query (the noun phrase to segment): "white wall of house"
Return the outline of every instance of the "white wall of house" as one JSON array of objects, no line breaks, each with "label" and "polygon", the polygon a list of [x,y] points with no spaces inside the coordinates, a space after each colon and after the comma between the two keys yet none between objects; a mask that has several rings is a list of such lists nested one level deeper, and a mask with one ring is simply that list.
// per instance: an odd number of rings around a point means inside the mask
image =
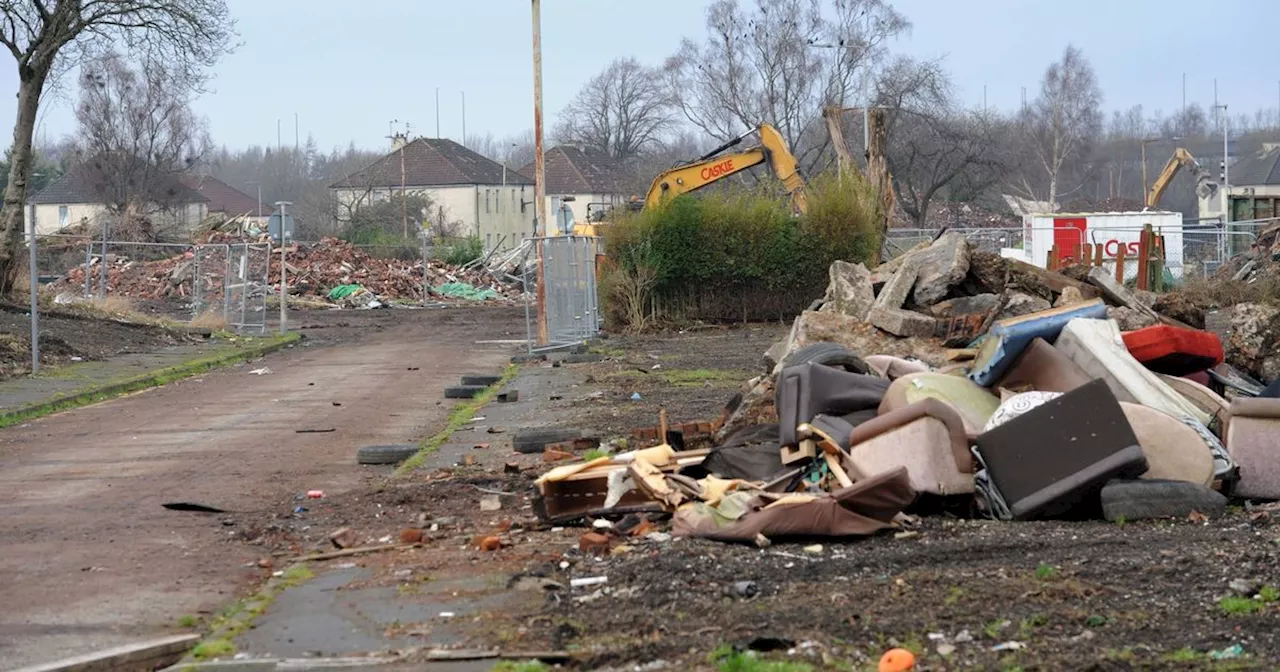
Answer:
[{"label": "white wall of house", "polygon": [[[433,200],[437,207],[443,207],[446,220],[461,222],[464,234],[479,236],[487,249],[497,245],[501,239],[503,249],[518,246],[523,239],[531,235],[534,216],[533,187],[528,185],[458,185],[443,187],[406,187],[407,193],[427,196]],[[398,186],[390,189],[375,189],[367,193],[365,189],[334,189],[335,197],[344,207],[338,209],[343,219],[353,204],[364,198],[368,202],[378,202],[390,198],[392,193],[400,191]]]},{"label": "white wall of house", "polygon": [[[65,228],[78,225],[84,220],[96,225],[100,223],[99,217],[108,210],[105,205],[90,203],[69,203],[67,204],[38,204],[34,206],[37,231],[40,235],[54,234]],[[207,215],[207,203],[193,203],[179,206],[170,212],[162,212],[151,215],[153,220],[161,228],[170,226],[183,232],[193,232]],[[24,210],[25,217],[31,217],[32,206],[28,205]],[[24,220],[24,231],[30,231],[30,222]]]},{"label": "white wall of house", "polygon": [[[1237,186],[1231,185],[1229,191],[1229,197],[1280,197],[1280,185]],[[1222,216],[1222,197],[1220,189],[1208,199],[1200,198],[1198,211],[1201,219]]]}]

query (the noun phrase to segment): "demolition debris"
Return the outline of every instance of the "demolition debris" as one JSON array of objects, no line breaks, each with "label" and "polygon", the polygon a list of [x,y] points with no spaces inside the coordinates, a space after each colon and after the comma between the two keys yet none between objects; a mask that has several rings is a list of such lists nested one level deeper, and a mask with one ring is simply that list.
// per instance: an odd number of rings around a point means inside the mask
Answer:
[{"label": "demolition debris", "polygon": [[[423,301],[424,272],[430,300],[511,301],[523,295],[520,278],[511,274],[511,266],[520,262],[510,254],[491,255],[489,264],[474,263],[465,267],[454,267],[437,260],[409,260],[371,256],[350,243],[329,236],[314,244],[292,243],[285,250],[288,290],[292,296],[326,300],[362,308],[372,303],[400,300]],[[208,243],[192,247],[178,256],[148,261],[111,254],[93,258],[88,265],[74,266],[52,286],[57,292],[78,291],[85,286],[87,269],[91,283],[98,283],[101,262],[107,264],[107,294],[140,299],[158,299],[194,296],[197,286],[205,294],[221,292],[228,265],[227,245],[247,242],[214,231]],[[279,289],[281,256],[277,247],[270,254],[267,283]],[[262,259],[268,258],[263,245]]]},{"label": "demolition debris", "polygon": [[[844,262],[833,263],[826,295],[796,319],[788,336],[765,353],[766,373],[747,382],[717,422],[677,425],[709,437],[707,448],[685,449],[683,431],[670,432],[664,414],[657,429],[637,430],[632,439],[655,446],[552,468],[537,480],[539,514],[554,523],[651,513],[672,515],[673,534],[764,545],[778,538],[855,537],[912,526],[917,514],[942,511],[997,519],[1198,517],[1222,513],[1229,498],[1280,499],[1279,387],[1252,378],[1280,378],[1276,333],[1280,310],[1238,304],[1214,330],[1199,330],[1161,313],[1152,293],[1126,287],[1122,273],[1096,264],[1059,273],[972,250],[960,234],[946,233],[875,269]],[[616,532],[603,524],[582,539],[590,547],[608,549]],[[1140,259],[1139,273],[1154,279],[1165,269],[1154,239],[1154,254]]]}]

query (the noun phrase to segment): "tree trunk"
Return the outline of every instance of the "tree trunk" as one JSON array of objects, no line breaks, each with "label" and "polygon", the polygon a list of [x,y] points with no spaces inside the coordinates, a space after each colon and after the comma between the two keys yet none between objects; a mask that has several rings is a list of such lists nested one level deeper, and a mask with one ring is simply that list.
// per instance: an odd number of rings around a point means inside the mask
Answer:
[{"label": "tree trunk", "polygon": [[48,72],[22,72],[19,86],[17,115],[14,131],[9,179],[4,194],[3,207],[0,211],[0,295],[7,296],[11,295],[18,272],[23,266],[24,230],[24,210],[27,198],[27,188],[30,175],[33,137],[40,95]]}]

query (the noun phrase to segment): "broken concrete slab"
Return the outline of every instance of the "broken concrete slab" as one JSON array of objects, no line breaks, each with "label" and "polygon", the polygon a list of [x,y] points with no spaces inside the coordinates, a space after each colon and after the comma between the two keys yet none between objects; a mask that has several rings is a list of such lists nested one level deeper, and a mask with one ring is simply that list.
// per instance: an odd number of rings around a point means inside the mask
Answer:
[{"label": "broken concrete slab", "polygon": [[1158,321],[1159,317],[1154,310],[1144,303],[1127,288],[1116,282],[1113,276],[1105,268],[1095,267],[1088,272],[1088,279],[1090,283],[1100,289],[1105,297],[1110,301],[1123,307],[1139,311]]},{"label": "broken concrete slab", "polygon": [[917,280],[919,270],[913,263],[902,267],[887,281],[874,302],[872,309],[898,309],[903,305]]},{"label": "broken concrete slab", "polygon": [[1058,298],[1052,306],[1057,307],[1083,302],[1085,300],[1082,294],[1077,288],[1068,286],[1064,288]]},{"label": "broken concrete slab", "polygon": [[1020,292],[1009,292],[1005,304],[997,316],[997,321],[1047,310],[1053,306],[1048,301],[1040,297]]},{"label": "broken concrete slab", "polygon": [[1158,324],[1158,320],[1145,312],[1122,306],[1109,306],[1107,310],[1108,318],[1114,320],[1122,331],[1133,331]]},{"label": "broken concrete slab", "polygon": [[935,317],[946,318],[962,315],[980,314],[985,315],[995,308],[999,302],[999,297],[995,294],[978,294],[980,295],[961,297],[940,302],[928,308],[928,312]]},{"label": "broken concrete slab", "polygon": [[937,329],[937,320],[926,315],[897,308],[885,308],[877,307],[872,309],[867,320],[876,327],[897,336],[908,337],[912,336],[921,337],[932,337]]},{"label": "broken concrete slab", "polygon": [[[1241,303],[1231,307],[1226,335],[1218,334],[1222,339],[1226,361],[1250,374],[1263,380],[1271,380],[1280,376],[1280,352],[1275,352],[1275,345],[1280,342],[1280,309],[1265,304]],[[1215,315],[1214,326],[1221,328],[1220,318]],[[1206,327],[1211,320],[1206,315]],[[1225,309],[1218,314],[1226,313]]]},{"label": "broken concrete slab", "polygon": [[854,263],[838,260],[829,266],[829,282],[820,312],[837,312],[865,320],[875,300],[870,271],[861,263]]},{"label": "broken concrete slab", "polygon": [[963,281],[968,273],[970,265],[970,250],[968,240],[958,232],[948,232],[935,241],[928,249],[913,253],[904,262],[904,267],[913,266],[919,269],[913,296],[915,302],[921,306],[930,306],[944,299],[951,288]]}]

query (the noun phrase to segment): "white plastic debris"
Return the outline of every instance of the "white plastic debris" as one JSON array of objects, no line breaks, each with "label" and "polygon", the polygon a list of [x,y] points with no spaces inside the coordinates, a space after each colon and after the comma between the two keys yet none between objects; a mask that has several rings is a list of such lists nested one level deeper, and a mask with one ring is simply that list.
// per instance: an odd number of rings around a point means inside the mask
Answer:
[{"label": "white plastic debris", "polygon": [[597,576],[593,577],[587,577],[571,579],[570,584],[571,587],[585,587],[595,585],[603,584],[607,583],[607,576]]}]

